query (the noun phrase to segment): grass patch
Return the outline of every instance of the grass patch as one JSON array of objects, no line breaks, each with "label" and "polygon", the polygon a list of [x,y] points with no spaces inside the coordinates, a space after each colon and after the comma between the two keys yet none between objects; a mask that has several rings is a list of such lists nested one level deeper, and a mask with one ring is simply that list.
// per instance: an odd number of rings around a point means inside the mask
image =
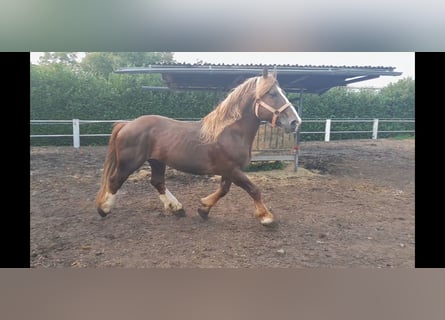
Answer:
[{"label": "grass patch", "polygon": [[267,171],[276,170],[281,170],[285,168],[285,164],[281,161],[260,161],[256,162],[252,162],[242,171],[247,172]]}]

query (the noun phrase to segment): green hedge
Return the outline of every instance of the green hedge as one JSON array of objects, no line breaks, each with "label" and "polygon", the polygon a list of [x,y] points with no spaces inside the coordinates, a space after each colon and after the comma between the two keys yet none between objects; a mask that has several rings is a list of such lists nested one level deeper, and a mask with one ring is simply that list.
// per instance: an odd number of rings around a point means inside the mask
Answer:
[{"label": "green hedge", "polygon": [[[164,85],[160,75],[149,74],[145,75],[110,74],[106,78],[77,67],[58,63],[31,65],[31,85],[30,118],[34,120],[70,120],[75,118],[83,120],[130,120],[144,114],[156,114],[174,118],[201,118],[210,112],[226,96],[226,92],[172,91],[158,91],[144,90],[142,86],[155,86]],[[414,80],[407,78],[386,87],[379,92],[365,90],[354,92],[343,87],[334,88],[322,95],[305,94],[302,109],[303,131],[324,131],[324,123],[303,122],[307,118],[335,119],[352,118],[414,118]],[[31,134],[72,134],[72,125],[30,125]],[[104,124],[82,124],[80,134],[111,133],[111,123]],[[72,138],[33,138],[30,144],[37,145],[53,144],[62,145],[72,145]],[[342,124],[333,123],[332,130],[372,130],[372,123],[358,124],[360,123]],[[379,130],[408,130],[406,124],[396,123],[380,123]],[[81,137],[81,144],[106,144],[109,138],[95,137]],[[333,134],[331,139],[360,138],[361,135]],[[321,134],[302,135],[302,140],[323,140]],[[289,94],[290,101],[298,102],[298,95]],[[371,135],[364,134],[365,139]],[[378,136],[384,138],[384,134]]]}]

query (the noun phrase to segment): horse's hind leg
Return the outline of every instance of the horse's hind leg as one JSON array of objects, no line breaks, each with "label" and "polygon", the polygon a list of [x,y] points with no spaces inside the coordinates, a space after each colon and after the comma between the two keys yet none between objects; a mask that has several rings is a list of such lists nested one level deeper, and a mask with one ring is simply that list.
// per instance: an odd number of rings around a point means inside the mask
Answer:
[{"label": "horse's hind leg", "polygon": [[142,165],[143,161],[136,161],[133,159],[118,157],[115,158],[116,166],[114,172],[109,175],[109,176],[105,174],[104,180],[102,183],[101,190],[98,195],[96,199],[96,204],[98,213],[103,217],[110,213],[114,205],[117,192],[130,175]]},{"label": "horse's hind leg", "polygon": [[182,205],[165,186],[165,173],[166,165],[163,163],[156,160],[151,159],[149,161],[151,168],[151,183],[157,190],[159,192],[159,196],[164,205],[165,210],[170,212],[179,217],[185,216],[185,212]]},{"label": "horse's hind leg", "polygon": [[109,178],[108,186],[108,190],[104,194],[103,199],[97,207],[99,213],[103,218],[109,213],[115,204],[115,200],[116,194],[119,189],[133,171],[129,172],[127,171],[123,171],[118,168],[114,174]]},{"label": "horse's hind leg", "polygon": [[221,177],[221,182],[219,188],[213,193],[206,197],[201,199],[200,201],[203,206],[203,207],[198,209],[198,213],[205,221],[208,217],[208,215],[211,208],[215,205],[218,200],[226,195],[230,188],[232,181],[226,177],[222,176],[224,177]]}]

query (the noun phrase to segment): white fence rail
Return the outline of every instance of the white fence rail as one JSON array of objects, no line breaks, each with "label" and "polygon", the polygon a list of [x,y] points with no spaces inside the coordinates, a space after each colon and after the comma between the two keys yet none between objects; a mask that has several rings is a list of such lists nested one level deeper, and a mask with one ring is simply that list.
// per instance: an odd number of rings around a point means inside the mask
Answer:
[{"label": "white fence rail", "polygon": [[[324,131],[301,131],[299,135],[324,134],[324,141],[329,142],[333,134],[345,133],[348,134],[369,133],[372,140],[373,139],[377,139],[379,133],[404,133],[411,134],[415,133],[415,129],[409,130],[379,130],[379,124],[387,122],[398,123],[414,123],[415,119],[303,119],[303,124],[308,123],[324,123]],[[51,125],[55,124],[70,125],[72,126],[72,134],[31,134],[30,138],[47,138],[68,137],[72,137],[73,141],[73,145],[76,149],[80,147],[80,137],[106,137],[111,135],[108,133],[82,134],[80,128],[81,124],[106,123],[112,123],[120,121],[130,121],[128,120],[85,120],[74,119],[70,120],[31,120],[30,125]],[[333,123],[354,123],[370,123],[370,130],[332,130]],[[198,120],[196,119],[179,119],[182,120]]]},{"label": "white fence rail", "polygon": [[[325,128],[324,132],[311,131],[305,132],[301,132],[301,134],[305,134],[324,133],[324,141],[329,142],[331,139],[331,134],[347,133],[351,134],[356,133],[371,133],[371,139],[378,139],[378,133],[415,133],[415,130],[379,130],[379,123],[415,123],[415,119],[328,119],[324,120],[314,119],[315,120],[308,119],[304,120],[305,123],[312,122],[325,122]],[[365,122],[372,123],[372,130],[338,130],[332,131],[331,129],[332,123],[367,123]]]}]

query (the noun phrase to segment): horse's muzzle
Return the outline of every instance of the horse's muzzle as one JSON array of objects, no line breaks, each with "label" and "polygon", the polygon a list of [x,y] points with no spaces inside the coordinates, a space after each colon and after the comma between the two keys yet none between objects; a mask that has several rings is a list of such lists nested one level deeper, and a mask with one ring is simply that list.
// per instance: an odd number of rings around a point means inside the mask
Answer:
[{"label": "horse's muzzle", "polygon": [[300,130],[301,121],[295,120],[291,122],[291,131],[293,132],[297,132],[298,130],[299,128]]},{"label": "horse's muzzle", "polygon": [[279,121],[277,121],[277,125],[283,127],[285,133],[290,133],[297,132],[298,129],[300,125],[300,122],[296,121],[298,120],[293,120],[287,125],[284,124]]},{"label": "horse's muzzle", "polygon": [[290,131],[292,132],[296,132],[299,126],[299,122],[296,120],[295,120],[291,122],[290,127]]}]

